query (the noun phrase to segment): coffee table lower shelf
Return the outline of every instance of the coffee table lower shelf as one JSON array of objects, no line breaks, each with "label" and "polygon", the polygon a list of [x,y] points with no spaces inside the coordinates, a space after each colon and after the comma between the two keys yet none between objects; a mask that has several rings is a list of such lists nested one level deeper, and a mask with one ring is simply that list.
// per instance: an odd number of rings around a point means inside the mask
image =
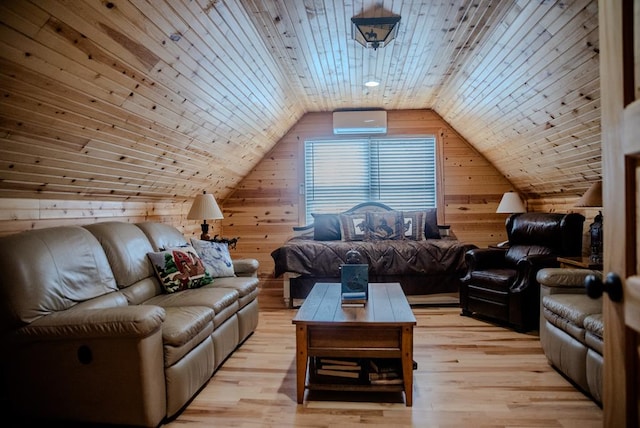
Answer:
[{"label": "coffee table lower shelf", "polygon": [[404,392],[404,384],[384,385],[375,385],[364,383],[335,382],[331,383],[319,382],[306,382],[305,388],[309,390],[328,391],[342,391],[365,392]]}]

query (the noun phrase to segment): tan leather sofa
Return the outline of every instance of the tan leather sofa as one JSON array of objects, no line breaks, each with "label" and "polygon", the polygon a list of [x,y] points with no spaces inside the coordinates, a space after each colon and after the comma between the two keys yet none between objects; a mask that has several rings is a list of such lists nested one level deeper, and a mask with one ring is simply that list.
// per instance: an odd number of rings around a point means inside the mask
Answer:
[{"label": "tan leather sofa", "polygon": [[187,241],[177,229],[164,224],[107,222],[82,227],[68,226],[36,230],[0,238],[0,333],[3,346],[1,365],[2,400],[11,417],[21,420],[53,420],[145,426],[155,426],[176,415],[201,388],[230,354],[255,330],[258,320],[258,280],[256,276],[258,261],[251,259],[234,261],[235,277],[218,278],[204,287],[165,294],[146,254],[165,247],[185,245]]},{"label": "tan leather sofa", "polygon": [[602,398],[603,334],[602,309],[602,298],[592,299],[586,295],[584,284],[586,276],[592,274],[602,278],[601,272],[585,269],[546,268],[538,271],[537,278],[541,288],[540,337],[542,348],[550,363],[584,392],[601,405]]}]

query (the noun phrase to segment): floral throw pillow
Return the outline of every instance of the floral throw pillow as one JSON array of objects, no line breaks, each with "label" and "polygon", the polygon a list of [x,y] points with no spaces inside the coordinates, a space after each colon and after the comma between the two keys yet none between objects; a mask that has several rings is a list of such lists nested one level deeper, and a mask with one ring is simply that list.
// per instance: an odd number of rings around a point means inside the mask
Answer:
[{"label": "floral throw pillow", "polygon": [[214,280],[206,271],[205,266],[193,247],[189,246],[185,247],[169,248],[162,251],[147,254],[166,293],[172,293],[188,289],[197,288],[210,283]]},{"label": "floral throw pillow", "polygon": [[231,277],[235,276],[235,273],[232,261],[227,244],[195,239],[196,238],[191,238],[191,243],[202,260],[208,273],[210,274],[212,278]]},{"label": "floral throw pillow", "polygon": [[390,211],[388,212],[368,212],[366,225],[365,240],[371,241],[380,240],[399,240],[404,239],[404,225],[402,212],[396,211]]}]

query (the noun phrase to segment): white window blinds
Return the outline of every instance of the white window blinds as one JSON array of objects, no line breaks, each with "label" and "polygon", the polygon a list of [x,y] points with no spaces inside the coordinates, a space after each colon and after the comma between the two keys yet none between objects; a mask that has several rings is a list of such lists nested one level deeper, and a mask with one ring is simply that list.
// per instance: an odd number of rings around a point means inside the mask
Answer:
[{"label": "white window blinds", "polygon": [[395,209],[401,210],[422,209],[436,206],[436,160],[435,136],[418,138],[384,138],[325,140],[310,140],[305,142],[305,195],[307,223],[312,221],[311,213],[334,213],[344,211],[359,203],[370,201],[382,202]]}]

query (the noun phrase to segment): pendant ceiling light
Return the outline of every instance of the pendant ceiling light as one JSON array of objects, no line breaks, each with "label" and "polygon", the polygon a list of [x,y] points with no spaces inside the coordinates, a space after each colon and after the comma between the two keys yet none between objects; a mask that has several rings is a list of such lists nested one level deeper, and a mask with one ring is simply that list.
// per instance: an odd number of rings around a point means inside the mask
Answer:
[{"label": "pendant ceiling light", "polygon": [[357,42],[366,48],[371,48],[375,50],[387,46],[396,36],[398,31],[400,16],[389,16],[387,17],[379,17],[371,18],[355,17],[351,18],[352,24],[352,36]]}]

